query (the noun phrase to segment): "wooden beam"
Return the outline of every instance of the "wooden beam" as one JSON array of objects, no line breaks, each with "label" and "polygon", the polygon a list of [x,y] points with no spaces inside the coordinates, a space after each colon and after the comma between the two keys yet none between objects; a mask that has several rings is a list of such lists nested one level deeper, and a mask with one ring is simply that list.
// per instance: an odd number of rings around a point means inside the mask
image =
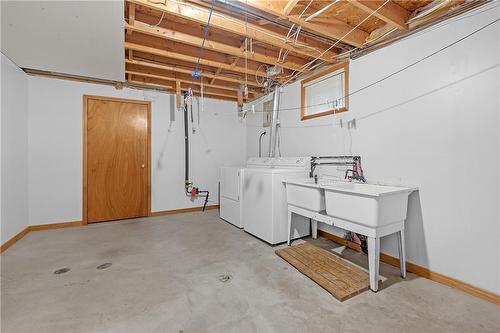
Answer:
[{"label": "wooden beam", "polygon": [[372,15],[401,30],[408,30],[408,27],[406,23],[409,18],[411,14],[410,12],[397,4],[391,1],[387,2],[380,0],[349,0],[350,4],[370,14],[382,6],[378,11]]},{"label": "wooden beam", "polygon": [[[186,77],[181,78],[174,76],[166,74],[161,75],[153,73],[140,71],[141,70],[126,70],[126,73],[136,76],[141,76],[159,79],[170,80],[174,80],[177,82],[196,85],[198,86],[201,85],[200,80],[190,80]],[[240,91],[239,87],[221,85],[211,84],[203,80],[204,87],[209,87],[232,91]],[[256,92],[251,91],[250,94],[256,94]]]},{"label": "wooden beam", "polygon": [[180,110],[182,106],[181,86],[180,81],[176,80],[178,81],[175,81],[176,101],[177,108],[180,112]]},{"label": "wooden beam", "polygon": [[300,0],[288,0],[288,1],[284,7],[283,10],[283,15],[288,16],[292,10],[293,10]]},{"label": "wooden beam", "polygon": [[[181,33],[201,38],[204,34],[203,25],[182,18],[166,15],[166,19],[162,20],[160,27]],[[230,46],[239,48],[246,37],[214,28],[210,29],[206,40],[222,43]],[[161,17],[162,13],[157,11],[150,10],[149,8],[141,8],[141,10],[137,11],[135,20],[147,24],[151,27],[156,26]],[[276,47],[257,40],[252,40],[251,52],[276,58],[280,49]],[[322,50],[329,46],[328,42],[322,43],[305,35],[300,35],[299,40],[312,46],[317,46],[318,49]],[[286,58],[287,61],[297,64],[303,64],[308,62],[310,58],[290,52]],[[276,28],[271,22],[271,27]]]},{"label": "wooden beam", "polygon": [[307,22],[303,19],[298,17],[298,15],[294,15],[292,16],[288,16],[288,20],[303,27],[303,29],[315,32],[321,36],[338,40],[342,39],[342,42],[357,47],[362,47],[365,40],[369,35],[369,34],[359,29],[352,30],[354,28],[339,20],[331,19],[329,24],[320,23],[316,23],[312,20]]},{"label": "wooden beam", "polygon": [[442,15],[446,14],[449,10],[464,3],[466,0],[451,0],[447,1],[435,0],[426,6],[418,9],[421,11],[425,11],[426,9],[431,10],[428,15],[422,17],[409,23],[409,29],[411,30],[415,28],[425,24],[433,20],[438,18]]},{"label": "wooden beam", "polygon": [[[125,48],[129,50],[138,51],[170,58],[196,63],[198,59],[197,57],[191,56],[181,53],[170,51],[168,51],[156,48],[128,42],[125,42]],[[217,61],[204,59],[200,59],[200,64],[214,67],[245,74],[247,71],[245,67],[241,66],[235,66],[233,67],[229,64]],[[266,77],[266,72],[261,69],[254,74],[262,77]],[[251,72],[255,72],[252,69]]]},{"label": "wooden beam", "polygon": [[[158,89],[165,90],[169,92],[174,92],[174,91],[170,85],[169,85],[154,83],[145,82],[144,80],[134,80],[129,82],[132,84],[136,84],[139,86],[146,87],[144,88]],[[219,96],[217,95],[210,94],[204,93],[204,97],[208,98],[212,98],[214,99],[231,101],[236,102],[236,97]],[[195,91],[194,94],[196,96],[200,96],[199,92]]]},{"label": "wooden beam", "polygon": [[[135,19],[135,4],[133,3],[129,3],[129,11],[128,20],[129,24],[134,25]],[[130,31],[127,31],[127,34],[132,34],[132,33],[131,29]]]},{"label": "wooden beam", "polygon": [[[251,24],[247,24],[242,20],[234,18],[229,18],[218,14],[214,12],[211,18],[211,26],[229,32],[239,35],[244,36],[300,54],[310,57],[314,57],[322,51],[308,44],[298,41],[295,43],[289,43],[284,36],[271,30],[263,28],[257,25]],[[185,4],[169,1],[165,3],[157,3],[146,0],[127,0],[130,2],[166,13],[174,16],[179,17],[203,24],[206,24],[209,15],[209,11],[201,7],[187,3]],[[335,54],[334,52],[329,52],[320,59],[330,61]]]},{"label": "wooden beam", "polygon": [[219,67],[216,72],[215,73],[215,74],[212,78],[210,82],[210,84],[214,84],[215,81],[218,74],[219,75],[221,71],[221,70]]},{"label": "wooden beam", "polygon": [[237,93],[237,102],[239,107],[242,107],[244,103],[243,96],[243,92],[240,90],[238,90]]},{"label": "wooden beam", "polygon": [[[331,18],[329,24],[314,23],[314,20],[306,22],[303,18],[299,18],[298,15],[285,15],[284,10],[283,3],[276,1],[254,0],[237,0],[255,8],[277,16],[299,25],[303,27],[303,29],[315,32],[325,37],[332,39],[338,39],[343,38],[342,42],[358,47],[362,47],[365,40],[369,34],[360,29],[354,29],[352,32],[353,27],[340,20]],[[326,58],[329,58],[327,59],[331,60],[331,56]]]},{"label": "wooden beam", "polygon": [[[141,60],[136,58],[133,60],[126,60],[125,62],[128,64],[132,64],[153,68],[188,74],[192,75],[193,69],[176,65],[169,65],[161,63]],[[220,68],[215,72],[211,72],[207,70],[203,70],[203,76],[209,78],[213,78],[217,77],[217,80],[236,83],[241,84],[245,80],[219,74],[222,70]],[[260,87],[256,82],[248,81],[250,86]]]},{"label": "wooden beam", "polygon": [[[195,59],[194,64],[197,61],[200,54],[199,46],[194,46],[181,43],[177,43],[177,42],[144,34],[135,33],[134,35],[126,38],[126,42],[154,48],[165,51],[172,52]],[[231,55],[226,54],[211,50],[205,50],[202,57],[203,60],[213,61],[211,62],[225,65],[231,65],[236,57]],[[247,71],[252,74],[258,69],[261,63],[249,60],[246,67],[242,60],[239,60],[236,64],[244,73]],[[285,69],[284,71],[284,75],[290,74],[291,70]],[[265,69],[261,68],[263,74]],[[191,67],[193,62],[188,66]],[[217,67],[213,66],[212,67],[218,68],[219,64]]]},{"label": "wooden beam", "polygon": [[386,24],[381,27],[372,31],[366,41],[366,43],[370,43],[375,41],[385,35],[389,35],[391,31],[395,31],[398,29],[389,24]]},{"label": "wooden beam", "polygon": [[[125,28],[129,31],[134,31],[153,36],[162,38],[181,43],[198,47],[202,44],[203,38],[160,27],[152,27],[144,22],[135,21],[135,25],[131,25],[125,22]],[[235,56],[241,58],[245,57],[246,50],[241,48],[210,40],[205,40],[205,49],[223,53]],[[259,62],[273,65],[277,64],[285,68],[293,70],[299,70],[305,64],[294,63],[290,61],[286,61],[278,64],[276,57],[268,56],[264,54],[254,53],[248,52],[248,59]]]},{"label": "wooden beam", "polygon": [[[176,88],[176,82],[171,80],[163,79],[152,78],[141,76],[134,76],[134,82],[151,83],[156,85],[165,87],[171,89],[175,86]],[[204,95],[217,96],[231,98],[235,100],[237,99],[237,94],[234,92],[230,92],[214,88],[204,88]],[[190,84],[180,82],[181,86],[181,90],[186,90],[190,88]],[[192,91],[199,93],[200,89],[197,87],[191,87]]]}]

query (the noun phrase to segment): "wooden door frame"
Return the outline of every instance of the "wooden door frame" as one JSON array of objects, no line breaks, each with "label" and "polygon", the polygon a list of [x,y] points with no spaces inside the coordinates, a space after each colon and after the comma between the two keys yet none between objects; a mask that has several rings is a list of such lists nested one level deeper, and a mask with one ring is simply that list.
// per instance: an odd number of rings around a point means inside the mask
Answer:
[{"label": "wooden door frame", "polygon": [[119,102],[136,104],[147,105],[147,160],[146,164],[147,172],[147,216],[152,216],[151,209],[151,101],[137,100],[120,98],[91,95],[83,95],[83,183],[82,224],[88,224],[87,205],[87,118],[88,114],[87,109],[89,99]]}]

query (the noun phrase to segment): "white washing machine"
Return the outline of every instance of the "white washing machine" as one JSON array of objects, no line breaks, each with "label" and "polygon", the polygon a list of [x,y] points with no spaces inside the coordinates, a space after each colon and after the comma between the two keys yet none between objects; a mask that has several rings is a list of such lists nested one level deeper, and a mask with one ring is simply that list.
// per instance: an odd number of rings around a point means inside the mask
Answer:
[{"label": "white washing machine", "polygon": [[[287,241],[287,210],[286,191],[283,180],[295,178],[308,178],[310,168],[310,157],[288,157],[286,158],[269,158],[265,161],[248,159],[247,168],[243,169],[242,177],[243,179],[241,195],[241,213],[243,227],[245,231],[273,245]],[[294,214],[293,219],[294,230],[293,239],[310,235],[309,219]]]},{"label": "white washing machine", "polygon": [[[242,194],[243,174],[245,167],[221,167],[219,174],[219,181],[220,186],[219,191],[220,195],[219,202],[220,207],[219,212],[220,218],[240,228],[243,228],[242,215]],[[267,168],[271,166],[275,159],[264,157],[256,157],[254,158],[249,158],[247,162],[247,168]]]}]

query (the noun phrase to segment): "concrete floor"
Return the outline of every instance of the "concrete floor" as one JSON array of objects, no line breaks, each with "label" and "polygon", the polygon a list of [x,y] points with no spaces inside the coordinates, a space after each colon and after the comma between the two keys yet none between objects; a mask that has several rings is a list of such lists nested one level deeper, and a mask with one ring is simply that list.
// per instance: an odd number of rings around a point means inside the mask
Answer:
[{"label": "concrete floor", "polygon": [[[274,254],[275,248],[218,219],[216,211],[193,213],[99,224],[75,228],[32,232],[1,255],[1,332],[272,332],[500,332],[500,307],[439,284],[410,274],[406,280],[401,280],[397,269],[381,263],[381,272],[387,279],[378,293],[366,292],[342,303]],[[366,267],[366,256],[347,250],[342,253],[346,258]],[[330,249],[336,247],[335,243],[320,239],[315,243]],[[72,270],[62,275],[53,275],[54,270],[67,266]],[[233,279],[224,283],[217,278],[229,273]],[[111,262],[111,267],[99,271],[96,266]]]}]

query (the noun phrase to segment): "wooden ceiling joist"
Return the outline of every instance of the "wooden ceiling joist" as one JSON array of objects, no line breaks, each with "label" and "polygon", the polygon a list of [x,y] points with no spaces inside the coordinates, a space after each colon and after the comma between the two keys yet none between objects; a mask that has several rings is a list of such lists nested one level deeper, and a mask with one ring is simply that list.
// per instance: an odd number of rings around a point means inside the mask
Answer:
[{"label": "wooden ceiling joist", "polygon": [[[159,27],[183,34],[197,37],[201,40],[197,46],[199,49],[204,34],[203,25],[178,17],[174,17],[166,15],[161,21],[161,12],[139,6],[140,10],[136,12],[135,20],[146,24],[150,27]],[[210,27],[207,37],[207,43],[215,42],[229,46],[233,48],[240,48],[243,43],[244,46],[245,37],[240,35],[230,33],[216,28]],[[273,65],[275,60],[278,56],[280,49],[276,47],[257,40],[249,39],[249,55],[253,53],[260,55],[264,55],[272,60],[268,64]],[[289,63],[301,65],[310,61],[310,57],[298,55],[290,51],[285,60]],[[328,47],[325,43],[321,49]],[[303,38],[303,41],[307,41],[307,38]],[[244,55],[244,49],[240,51]]]},{"label": "wooden ceiling joist", "polygon": [[304,29],[308,30],[313,31],[325,37],[335,39],[351,45],[357,47],[363,47],[363,43],[369,35],[369,34],[359,29],[355,29],[339,20],[331,19],[328,24],[314,22],[314,20],[306,22],[304,19],[298,17],[298,15],[293,16],[288,16],[289,21],[302,26]]},{"label": "wooden ceiling joist", "polygon": [[[169,85],[150,83],[143,81],[145,80],[134,79],[135,80],[131,80],[128,82],[134,85],[134,84],[140,87],[147,87],[152,89],[156,89],[167,90],[168,92],[175,93],[175,89],[173,88]],[[237,97],[232,97],[222,96],[204,93],[204,97],[206,98],[210,98],[235,102],[237,101]],[[194,91],[194,96],[200,97],[200,95],[201,95],[199,91]],[[180,98],[179,100],[181,104],[178,108],[179,109],[181,108],[182,104],[182,100]]]},{"label": "wooden ceiling joist", "polygon": [[[199,95],[202,81],[205,97],[236,101],[242,98],[242,86],[247,85],[252,99],[260,95],[264,89],[258,82],[268,77],[264,65],[281,65],[284,73],[275,79],[286,77],[294,71],[305,73],[304,64],[317,57],[324,62],[334,63],[336,54],[353,48],[374,47],[390,38],[404,36],[410,31],[423,25],[430,25],[443,19],[451,12],[462,12],[467,0],[413,0],[409,1],[395,0],[345,0],[333,2],[329,0],[313,1],[308,0],[236,0],[216,2],[211,17],[209,31],[205,41],[204,35],[211,7],[211,0],[125,0],[125,59],[127,80],[134,83],[174,91],[191,87]],[[204,74],[193,80],[192,75],[195,68]],[[204,41],[204,52],[199,62],[200,48]],[[323,54],[334,42],[336,47]],[[239,5],[229,2],[240,1]],[[474,7],[469,5],[465,11]],[[292,26],[302,30],[293,30]],[[250,39],[251,47],[246,43]],[[301,11],[304,15],[299,17]]]},{"label": "wooden ceiling joist", "polygon": [[[167,39],[172,41],[186,44],[198,47],[202,44],[203,38],[160,27],[152,27],[148,24],[137,21],[136,20],[134,26],[125,22],[125,28],[129,31],[134,31],[153,36]],[[241,58],[245,58],[245,48],[237,47],[214,41],[206,40],[205,43],[205,49],[219,52],[235,56]],[[254,52],[254,53],[248,52],[248,59],[254,61],[267,64],[278,64],[277,58]],[[293,70],[299,70],[305,64],[294,63],[290,61],[279,62],[279,65],[285,68]]]},{"label": "wooden ceiling joist", "polygon": [[[172,80],[153,78],[148,78],[150,77],[132,75],[132,82],[137,82],[148,83],[174,90],[176,85],[176,81]],[[236,100],[237,98],[237,93],[235,92],[213,88],[204,88],[204,95],[211,96],[217,96],[229,98]],[[190,88],[190,84],[179,81],[181,85],[181,90],[186,90]],[[201,92],[199,87],[191,87],[191,88],[196,94]]]},{"label": "wooden ceiling joist", "polygon": [[[148,24],[153,27],[157,26],[174,31],[201,38],[204,36],[204,25],[197,22],[191,21],[180,17],[176,17],[165,14],[163,20],[161,20],[162,12],[155,10],[139,6],[140,10],[136,12],[135,20]],[[238,48],[245,41],[245,36],[239,34],[229,33],[226,31],[210,26],[207,40],[221,43]],[[279,52],[280,48],[255,39],[251,39],[250,51],[257,53],[275,57]],[[296,63],[306,63],[311,56],[300,55],[290,52],[286,60]],[[312,38],[304,36],[298,36],[303,43],[309,43]],[[325,43],[316,46],[319,49],[323,49],[329,45]],[[268,21],[271,25],[273,23]],[[282,34],[286,34],[286,31]]]},{"label": "wooden ceiling joist", "polygon": [[[309,57],[315,57],[323,51],[319,48],[299,41],[293,42],[287,40],[285,36],[257,25],[251,24],[236,18],[219,15],[215,12],[211,18],[210,25],[215,28],[239,35],[248,37],[299,54]],[[130,2],[153,9],[178,17],[186,19],[202,24],[206,24],[209,15],[208,11],[201,7],[186,3],[186,5],[169,1],[163,3],[151,2],[147,0],[127,0]],[[330,61],[335,54],[334,52],[328,52],[321,57],[320,60]]]},{"label": "wooden ceiling joist", "polygon": [[408,30],[407,21],[410,17],[411,13],[397,4],[391,1],[386,3],[382,0],[349,0],[349,3],[361,9],[369,14],[373,12],[378,8],[382,6],[378,11],[373,14],[376,17],[384,21],[392,26],[397,28],[401,30]]},{"label": "wooden ceiling joist", "polygon": [[291,15],[285,14],[285,6],[288,4],[281,1],[257,0],[237,0],[262,11],[266,12],[301,26],[306,30],[312,31],[327,38],[338,40],[342,38],[342,42],[358,47],[362,47],[364,42],[369,34],[361,29],[353,29],[353,27],[341,21],[334,18],[329,19],[329,24],[317,23],[313,21],[315,20],[307,21],[297,15]]},{"label": "wooden ceiling joist", "polygon": [[435,0],[423,7],[419,9],[423,11],[427,9],[430,10],[429,14],[422,17],[409,23],[409,28],[410,30],[418,27],[426,23],[439,17],[447,12],[451,9],[463,4],[467,1],[463,0],[455,0],[441,1]]},{"label": "wooden ceiling joist", "polygon": [[[156,62],[145,61],[135,58],[134,60],[130,60],[126,59],[126,64],[140,65],[144,67],[153,68],[192,75],[193,70],[189,68],[176,65],[169,65]],[[216,78],[221,81],[230,82],[239,84],[243,84],[245,81],[234,77],[226,76],[219,73],[215,72],[211,72],[207,70],[203,69],[202,71],[204,77],[212,79]],[[256,82],[248,81],[248,86],[259,87],[259,86]]]},{"label": "wooden ceiling joist", "polygon": [[[158,49],[171,52],[183,54],[185,56],[195,58],[197,61],[200,56],[200,47],[176,42],[166,39],[143,34],[135,33],[134,35],[127,38],[126,41],[135,44],[144,45]],[[235,62],[235,59],[241,59],[238,57],[207,49],[205,49],[202,55],[202,59],[208,60],[217,63],[229,65],[235,63],[238,67],[247,69],[249,73],[254,73],[262,63],[254,62],[256,61],[249,60],[245,63],[243,60]],[[285,75],[291,71],[289,70],[285,70]],[[263,69],[261,73],[265,73]]]},{"label": "wooden ceiling joist", "polygon": [[[184,83],[196,85],[201,85],[202,79],[204,87],[209,87],[232,91],[237,91],[241,90],[239,85],[217,84],[211,84],[209,80],[204,78],[200,78],[193,80],[189,75],[169,72],[161,71],[150,70],[139,67],[133,66],[129,66],[126,70],[127,74],[142,76],[160,79],[175,80]],[[248,89],[250,94],[257,94],[257,92],[252,89]]]},{"label": "wooden ceiling joist", "polygon": [[[161,56],[169,58],[177,59],[194,63],[197,63],[198,59],[197,57],[192,56],[177,52],[168,51],[161,49],[129,42],[125,42],[125,48],[129,50],[143,52]],[[200,64],[224,69],[225,70],[242,73],[243,74],[248,73],[244,66],[232,66],[231,64],[205,59],[200,59]],[[261,69],[255,72],[255,74],[264,77],[266,76],[266,72]]]},{"label": "wooden ceiling joist", "polygon": [[[133,25],[134,25],[135,19],[135,4],[133,3],[129,3],[129,7],[128,19],[130,24]],[[132,32],[131,30],[126,33],[130,35]]]},{"label": "wooden ceiling joist", "polygon": [[218,75],[219,75],[221,71],[220,67],[215,73],[215,74],[211,79],[210,84],[214,84],[215,80],[216,80]]}]

